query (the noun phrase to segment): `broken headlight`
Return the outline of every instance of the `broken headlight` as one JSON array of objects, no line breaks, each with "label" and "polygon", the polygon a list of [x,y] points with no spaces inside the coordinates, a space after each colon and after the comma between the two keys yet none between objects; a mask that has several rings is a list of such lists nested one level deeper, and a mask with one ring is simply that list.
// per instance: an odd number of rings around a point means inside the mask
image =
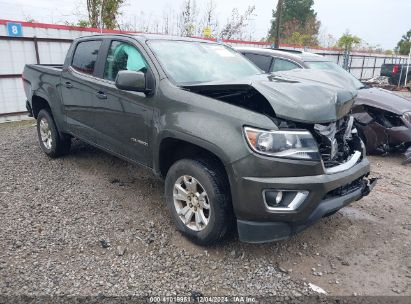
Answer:
[{"label": "broken headlight", "polygon": [[409,123],[411,124],[411,112],[405,112],[403,115],[404,120],[405,120]]},{"label": "broken headlight", "polygon": [[306,131],[284,131],[286,130],[270,131],[247,127],[244,128],[247,141],[252,150],[260,154],[276,157],[280,157],[296,159],[316,160],[320,160],[320,156],[317,144],[310,132]]}]

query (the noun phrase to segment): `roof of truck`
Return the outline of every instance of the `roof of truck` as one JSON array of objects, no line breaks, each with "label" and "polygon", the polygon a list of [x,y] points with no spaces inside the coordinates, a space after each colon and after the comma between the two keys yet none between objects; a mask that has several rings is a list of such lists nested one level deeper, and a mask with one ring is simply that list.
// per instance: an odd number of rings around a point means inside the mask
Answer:
[{"label": "roof of truck", "polygon": [[216,43],[215,41],[198,38],[183,37],[177,36],[168,35],[156,34],[134,33],[121,33],[117,34],[115,33],[113,34],[99,34],[87,36],[80,37],[80,38],[97,37],[105,37],[120,36],[133,37],[137,39],[142,41],[153,40],[186,41],[195,41],[205,43]]},{"label": "roof of truck", "polygon": [[205,40],[206,39],[197,38],[185,37],[168,35],[156,34],[133,34],[133,36],[140,38],[143,40],[164,40],[183,41],[193,41],[204,42],[215,43],[215,41]]}]

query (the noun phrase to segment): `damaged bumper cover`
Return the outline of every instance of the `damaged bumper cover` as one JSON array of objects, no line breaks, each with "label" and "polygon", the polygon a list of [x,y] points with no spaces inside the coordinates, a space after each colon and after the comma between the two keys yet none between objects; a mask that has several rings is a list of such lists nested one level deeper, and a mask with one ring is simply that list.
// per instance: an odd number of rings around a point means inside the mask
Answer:
[{"label": "damaged bumper cover", "polygon": [[[240,205],[241,210],[236,210],[238,217],[237,222],[239,237],[241,241],[252,243],[262,243],[287,239],[293,235],[302,231],[320,219],[369,194],[376,183],[376,179],[368,179],[370,169],[368,160],[364,159],[359,163],[346,171],[334,174],[325,174],[313,176],[309,176],[274,178],[242,178],[242,189],[247,189],[247,193],[243,193]],[[268,207],[263,196],[268,191],[277,189],[296,191],[303,191],[307,194],[304,200],[295,210],[277,211]],[[245,201],[252,197],[261,197],[261,200]]]}]

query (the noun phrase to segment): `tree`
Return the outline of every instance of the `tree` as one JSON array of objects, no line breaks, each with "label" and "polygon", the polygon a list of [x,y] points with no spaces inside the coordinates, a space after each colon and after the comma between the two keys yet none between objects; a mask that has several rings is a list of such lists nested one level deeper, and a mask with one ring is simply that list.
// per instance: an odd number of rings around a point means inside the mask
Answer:
[{"label": "tree", "polygon": [[[308,45],[318,45],[317,37],[321,23],[317,19],[317,15],[313,8],[314,0],[283,0],[282,11],[279,29],[279,37],[285,42],[287,42],[287,38],[290,38],[294,33],[298,33],[303,36],[311,38],[305,40]],[[277,28],[277,9],[275,9],[272,14],[273,18],[271,22],[271,27],[268,34],[268,41],[274,41]]]},{"label": "tree", "polygon": [[[120,9],[123,4],[124,4],[125,0],[87,0],[88,22],[91,27],[95,27],[97,28],[102,27],[108,29],[113,29],[118,28],[118,18],[120,14],[121,16]],[[100,12],[101,14],[101,23],[100,20]]]},{"label": "tree", "polygon": [[197,9],[195,0],[185,0],[182,7],[182,10],[179,17],[179,25],[178,23],[179,34],[182,36],[194,36],[196,28]]},{"label": "tree", "polygon": [[26,15],[24,18],[26,22],[34,23],[37,22],[31,15]]},{"label": "tree", "polygon": [[359,44],[361,43],[361,39],[357,36],[353,35],[351,35],[348,31],[342,35],[339,39],[337,43],[337,46],[344,49],[346,51],[351,51],[354,46]]},{"label": "tree", "polygon": [[88,20],[80,20],[77,22],[77,26],[85,28],[86,27],[90,27],[90,24]]},{"label": "tree", "polygon": [[242,39],[244,34],[244,30],[247,26],[249,21],[255,10],[255,5],[248,7],[246,11],[241,15],[236,8],[233,9],[231,16],[223,27],[220,33],[220,37],[223,39],[232,39],[236,38],[238,39]]},{"label": "tree", "polygon": [[280,35],[281,19],[283,4],[284,0],[278,0],[276,14],[275,26],[274,41],[275,48],[279,48],[280,46]]},{"label": "tree", "polygon": [[[215,33],[218,27],[218,22],[216,16],[215,17],[216,11],[216,5],[214,0],[209,0],[206,4],[204,13],[199,25],[198,31],[198,35],[203,36],[207,37],[208,38],[212,37]],[[205,29],[207,29],[210,31],[210,35],[206,35],[204,32]]]},{"label": "tree", "polygon": [[395,51],[401,55],[408,55],[410,51],[411,44],[410,39],[411,41],[411,30],[409,30],[406,34],[402,36],[402,38],[398,43],[396,49],[395,47]]}]

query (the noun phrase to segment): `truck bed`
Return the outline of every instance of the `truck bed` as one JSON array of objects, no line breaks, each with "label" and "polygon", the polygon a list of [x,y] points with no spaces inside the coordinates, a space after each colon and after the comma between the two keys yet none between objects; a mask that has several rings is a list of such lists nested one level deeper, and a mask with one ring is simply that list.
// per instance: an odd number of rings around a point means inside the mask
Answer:
[{"label": "truck bed", "polygon": [[49,99],[50,106],[53,110],[56,104],[60,104],[62,102],[58,99],[60,95],[60,79],[63,65],[59,64],[29,64],[24,66],[24,70],[22,76],[23,81],[23,85],[25,92],[28,97],[26,104],[28,111],[32,114],[32,96],[35,95],[39,96],[45,99],[50,96],[54,97]]},{"label": "truck bed", "polygon": [[31,69],[41,71],[54,70],[60,73],[63,67],[63,64],[28,64],[27,67]]}]

